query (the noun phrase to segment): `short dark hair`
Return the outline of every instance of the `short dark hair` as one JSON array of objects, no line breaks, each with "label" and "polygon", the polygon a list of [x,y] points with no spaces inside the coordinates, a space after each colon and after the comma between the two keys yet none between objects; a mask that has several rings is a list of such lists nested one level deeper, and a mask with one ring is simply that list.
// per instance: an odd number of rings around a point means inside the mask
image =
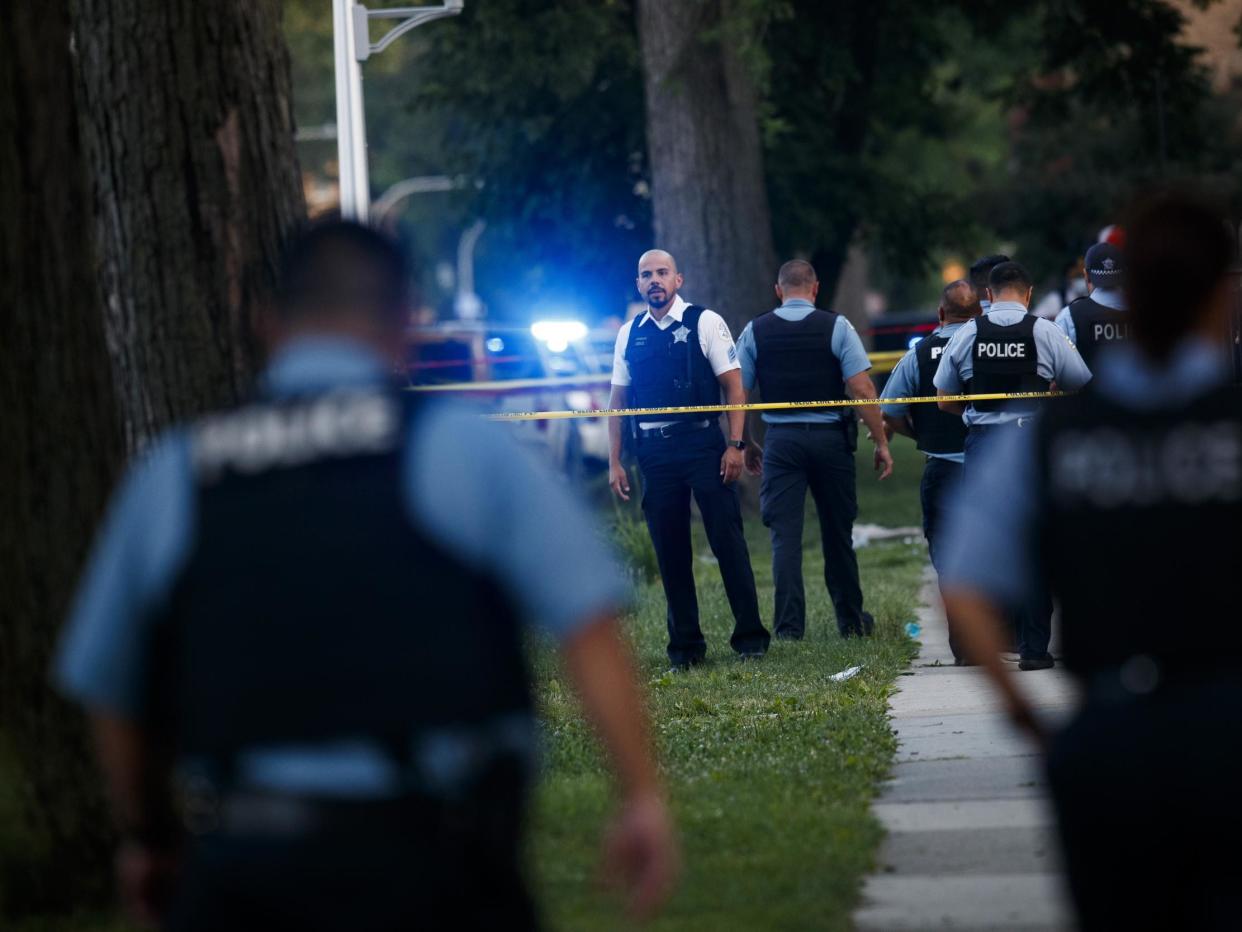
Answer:
[{"label": "short dark hair", "polygon": [[977,293],[981,294],[989,285],[989,277],[992,269],[1001,264],[1011,261],[1009,256],[1001,254],[993,254],[981,258],[971,265],[969,272],[969,279]]},{"label": "short dark hair", "polygon": [[817,275],[811,263],[801,259],[795,259],[786,262],[779,268],[777,283],[783,288],[791,288],[798,289],[807,288],[818,281]]},{"label": "short dark hair", "polygon": [[978,294],[970,282],[963,280],[957,280],[946,286],[943,291],[940,304],[946,315],[958,319],[966,320],[979,315],[982,310]]},{"label": "short dark hair", "polygon": [[313,223],[291,241],[286,251],[277,294],[277,311],[287,320],[305,317],[368,315],[390,322],[407,312],[409,301],[409,269],[404,252],[396,242],[378,231],[351,221],[333,219]]},{"label": "short dark hair", "polygon": [[1166,191],[1136,204],[1125,224],[1126,237],[1123,251],[1126,271],[1125,289],[1133,339],[1147,355],[1158,360],[1165,360],[1179,341],[1194,329],[1209,310],[1211,298],[1229,269],[1235,247],[1222,215],[1201,195],[1185,191]]},{"label": "short dark hair", "polygon": [[1033,287],[1033,280],[1025,268],[1017,262],[1007,261],[995,266],[989,274],[988,286],[994,295],[1008,289],[1027,289]]}]

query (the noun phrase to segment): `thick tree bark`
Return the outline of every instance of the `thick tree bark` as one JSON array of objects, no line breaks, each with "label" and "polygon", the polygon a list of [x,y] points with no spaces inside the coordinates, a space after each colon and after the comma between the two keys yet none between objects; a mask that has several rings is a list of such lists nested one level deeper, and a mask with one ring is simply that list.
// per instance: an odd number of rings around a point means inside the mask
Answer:
[{"label": "thick tree bark", "polygon": [[304,213],[293,142],[289,73],[277,0],[47,0],[0,0],[0,283],[0,407],[4,424],[0,450],[0,756],[0,781],[16,793],[24,829],[6,823],[0,845],[20,836],[23,845],[0,847],[0,909],[73,908],[99,899],[110,889],[109,831],[80,720],[46,685],[51,653],[91,535],[125,455],[170,421],[239,396],[249,384],[259,355],[252,324],[270,289],[283,240]]},{"label": "thick tree bark", "polygon": [[294,149],[289,63],[281,32],[279,0],[71,0],[78,65],[78,114],[95,193],[94,213],[107,336],[127,443],[131,449],[174,419],[236,398],[248,388],[259,355],[253,328],[258,307],[273,279],[283,240],[305,211]]},{"label": "thick tree bark", "polygon": [[94,526],[122,460],[123,448],[95,276],[89,193],[73,105],[67,0],[34,4],[18,0],[0,1],[0,283],[0,516],[0,782],[5,795],[12,793],[17,811],[5,813],[0,854],[0,915],[97,899],[108,892],[108,825],[78,717],[46,687],[52,645]]},{"label": "thick tree bark", "polygon": [[712,306],[725,316],[736,336],[746,321],[770,309],[776,303],[772,290],[777,268],[759,136],[756,94],[752,78],[725,26],[738,0],[639,0],[638,23],[645,79],[647,140],[651,166],[656,245],[673,253],[686,279],[684,291],[695,302]]}]

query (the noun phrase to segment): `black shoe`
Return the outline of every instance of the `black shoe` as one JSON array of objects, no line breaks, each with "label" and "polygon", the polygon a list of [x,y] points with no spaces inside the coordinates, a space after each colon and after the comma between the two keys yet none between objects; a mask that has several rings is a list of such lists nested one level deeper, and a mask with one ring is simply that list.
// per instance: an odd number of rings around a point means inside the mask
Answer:
[{"label": "black shoe", "polygon": [[702,665],[705,662],[705,658],[696,658],[691,660],[671,661],[670,672],[687,672],[690,668]]},{"label": "black shoe", "polygon": [[1019,670],[1026,671],[1049,669],[1055,667],[1055,661],[1051,654],[1045,652],[1043,654],[1024,656],[1020,658],[1018,666]]},{"label": "black shoe", "polygon": [[786,641],[802,641],[805,636],[801,633],[779,631],[774,635],[777,640]]},{"label": "black shoe", "polygon": [[873,634],[875,625],[874,618],[869,612],[863,612],[860,614],[860,618],[857,624],[845,627],[839,629],[842,638],[863,637],[869,637]]},{"label": "black shoe", "polygon": [[966,667],[979,666],[975,662],[962,657],[954,657],[954,665],[958,667]]},{"label": "black shoe", "polygon": [[861,614],[861,630],[862,636],[869,637],[873,635],[875,626],[875,621],[873,616],[870,612],[863,611]]}]

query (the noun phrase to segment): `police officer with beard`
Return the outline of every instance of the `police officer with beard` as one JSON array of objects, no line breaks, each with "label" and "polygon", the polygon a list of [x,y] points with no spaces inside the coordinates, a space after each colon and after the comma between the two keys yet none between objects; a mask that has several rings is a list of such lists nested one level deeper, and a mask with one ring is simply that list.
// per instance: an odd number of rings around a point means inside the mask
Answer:
[{"label": "police officer with beard", "polygon": [[[924,532],[933,566],[940,570],[943,550],[944,513],[948,502],[961,480],[967,430],[960,417],[941,411],[935,403],[917,404],[885,404],[882,408],[886,428],[915,439],[918,449],[927,457],[920,485]],[[968,321],[980,316],[981,308],[977,294],[969,282],[960,279],[944,288],[938,310],[940,326],[908,351],[893,370],[881,395],[885,398],[936,397],[933,381],[941,356],[955,333]],[[948,620],[950,647],[957,663],[962,666],[966,661],[951,615]]]},{"label": "police officer with beard", "polygon": [[[745,466],[744,411],[727,414],[728,438],[722,435],[719,416],[694,413],[637,416],[634,434],[636,454],[645,485],[642,505],[657,557],[667,603],[668,655],[674,669],[685,669],[703,662],[707,646],[700,626],[691,541],[690,496],[697,502],[708,540],[716,557],[735,623],[730,643],[741,659],[755,659],[766,653],[770,636],[761,619],[735,482]],[[685,301],[678,293],[683,280],[670,253],[653,249],[640,257],[636,283],[648,309],[622,327],[616,340],[612,376],[611,408],[660,408],[720,404],[722,393],[727,404],[746,403],[736,349],[725,321],[716,312]],[[613,492],[624,501],[629,499],[629,476],[621,462],[623,425],[619,418],[610,418],[610,482]]]},{"label": "police officer with beard", "polygon": [[[1082,395],[1051,402],[1034,430],[1010,431],[985,451],[968,493],[957,498],[946,547],[945,587],[963,633],[1014,716],[1044,746],[1072,892],[1084,929],[1232,929],[1242,912],[1239,786],[1242,781],[1242,678],[1239,674],[1238,571],[1242,560],[1242,395],[1228,382],[1229,238],[1216,211],[1191,197],[1167,194],[1140,206],[1127,226],[1125,253],[1131,342],[1099,352],[1095,378]],[[1049,737],[1024,692],[996,659],[1001,606],[1022,597],[1046,572],[1062,606],[1065,663],[1081,687],[1081,704],[1067,727]]]},{"label": "police officer with beard", "polygon": [[1076,299],[1066,306],[1056,318],[1055,323],[1075,345],[1087,366],[1092,369],[1101,346],[1126,340],[1128,334],[1125,294],[1123,290],[1124,268],[1121,250],[1111,243],[1097,243],[1087,251],[1084,264],[1088,293]]},{"label": "police officer with beard", "polygon": [[[988,294],[991,304],[981,316],[964,324],[945,347],[934,380],[939,395],[1044,392],[1054,387],[1068,391],[1080,389],[1092,376],[1070,341],[1051,322],[1034,317],[1028,311],[1033,289],[1031,278],[1022,266],[1013,261],[996,265],[990,273]],[[961,415],[968,430],[964,446],[966,482],[971,482],[975,469],[973,461],[981,446],[1001,435],[1032,427],[1039,402],[998,400],[967,403],[940,401],[941,410]],[[1046,592],[1035,590],[1023,606],[1015,606],[1015,621],[1020,670],[1048,669],[1055,664],[1048,649],[1051,633],[1052,604]]]},{"label": "police officer with beard", "polygon": [[581,509],[504,434],[469,407],[399,391],[391,373],[402,348],[407,274],[400,252],[377,232],[338,221],[310,230],[290,250],[278,304],[276,349],[253,400],[165,434],[129,473],[94,550],[59,655],[56,676],[61,688],[90,711],[123,840],[119,861],[122,894],[137,919],[177,929],[350,930],[532,928],[536,920],[520,867],[524,805],[532,774],[536,735],[523,635],[533,625],[552,635],[614,762],[625,798],[611,853],[640,913],[658,906],[676,873],[676,849],[648,746],[640,703],[615,617],[626,587]]}]

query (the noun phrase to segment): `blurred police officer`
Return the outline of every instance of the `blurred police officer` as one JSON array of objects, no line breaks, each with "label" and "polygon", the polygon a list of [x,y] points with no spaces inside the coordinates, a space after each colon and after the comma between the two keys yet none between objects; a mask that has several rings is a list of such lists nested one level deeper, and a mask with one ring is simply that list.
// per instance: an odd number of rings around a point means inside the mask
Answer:
[{"label": "blurred police officer", "polygon": [[[1092,376],[1071,342],[1049,321],[1033,317],[1028,311],[1033,288],[1030,276],[1017,262],[1005,262],[993,267],[989,277],[990,306],[984,314],[964,324],[945,347],[934,380],[939,395],[1044,392],[1056,387],[1068,391],[1080,389]],[[968,482],[976,470],[972,460],[980,446],[998,435],[1032,427],[1039,401],[940,402],[942,410],[961,415],[968,430],[964,446],[966,456],[964,464]],[[1055,664],[1047,649],[1051,633],[1052,603],[1046,591],[1034,591],[1022,607],[1015,606],[1015,625],[1021,670],[1047,669]]]},{"label": "blurred police officer", "polygon": [[1239,674],[1238,569],[1242,561],[1242,396],[1227,381],[1227,271],[1230,241],[1214,211],[1189,198],[1168,195],[1141,207],[1127,226],[1126,261],[1131,343],[1100,350],[1095,378],[1083,395],[1051,403],[1034,431],[1013,431],[983,453],[985,462],[953,509],[945,562],[945,584],[963,631],[1019,723],[1047,742],[1028,700],[995,657],[999,606],[1020,597],[1046,570],[1062,605],[1065,663],[1082,687],[1080,708],[1068,726],[1052,738],[1048,763],[1072,890],[1085,929],[1234,929],[1242,915],[1239,785],[1242,780],[1242,678]]},{"label": "blurred police officer", "polygon": [[[734,484],[744,468],[744,411],[727,414],[728,438],[722,435],[719,416],[700,413],[639,416],[635,427],[636,454],[644,482],[643,509],[656,552],[668,607],[669,657],[675,669],[702,663],[707,647],[700,627],[691,542],[690,496],[697,502],[709,543],[716,557],[735,623],[730,646],[745,659],[764,655],[771,637],[761,622],[754,579],[744,535],[740,503]],[[714,311],[687,303],[678,293],[683,281],[671,254],[655,249],[639,257],[637,287],[648,308],[621,328],[616,341],[612,377],[611,408],[656,408],[719,404],[722,394],[729,405],[745,403],[736,349],[726,322]],[[610,420],[610,487],[624,501],[630,492],[628,473],[621,462],[623,422],[617,417]]]},{"label": "blurred police officer", "polygon": [[[768,427],[762,458],[761,513],[772,539],[775,592],[775,636],[795,640],[804,637],[806,606],[802,574],[802,533],[806,493],[809,486],[819,516],[827,586],[834,605],[838,629],[843,637],[870,635],[875,622],[865,610],[851,534],[857,511],[855,479],[856,418],[851,409],[804,409],[763,412]],[[844,316],[814,307],[819,285],[814,268],[804,260],[793,260],[780,267],[775,292],[782,305],[747,325],[738,341],[744,388],[760,388],[764,402],[805,402],[877,397],[868,372],[871,363],[854,328]],[[879,410],[873,406],[860,409],[875,442],[875,464],[881,480],[891,473],[892,461]]]},{"label": "blurred police officer", "polygon": [[406,274],[400,251],[377,233],[339,221],[313,229],[292,247],[285,272],[274,355],[253,401],[168,433],[130,473],[119,493],[85,575],[58,662],[59,684],[90,711],[124,840],[120,862],[123,891],[138,917],[181,929],[351,929],[531,927],[535,921],[519,865],[520,830],[536,735],[522,633],[532,624],[552,633],[616,764],[625,799],[615,846],[640,911],[658,904],[674,874],[675,851],[615,613],[626,595],[620,577],[583,513],[502,432],[469,409],[397,391],[390,375],[401,346]]},{"label": "blurred police officer", "polygon": [[990,273],[998,265],[1011,261],[1009,256],[1001,254],[994,254],[979,258],[971,266],[969,270],[970,283],[979,297],[982,312],[986,313],[990,309],[991,301],[988,290]]},{"label": "blurred police officer", "polygon": [[1087,251],[1084,264],[1088,293],[1076,299],[1066,306],[1056,318],[1055,323],[1075,345],[1087,366],[1093,369],[1099,349],[1103,346],[1125,340],[1128,334],[1128,322],[1123,284],[1124,265],[1121,250],[1111,243],[1097,243]]},{"label": "blurred police officer", "polygon": [[[914,438],[918,448],[927,457],[920,489],[924,532],[933,566],[940,570],[945,506],[961,479],[966,429],[960,417],[940,410],[935,403],[917,404],[885,404],[882,409],[886,426],[895,432]],[[969,281],[959,280],[948,285],[943,291],[938,310],[940,325],[902,357],[888,379],[882,398],[936,397],[933,381],[941,356],[952,337],[966,322],[979,316],[981,309],[979,298]],[[952,616],[948,620],[950,647],[959,666],[966,662]]]}]

